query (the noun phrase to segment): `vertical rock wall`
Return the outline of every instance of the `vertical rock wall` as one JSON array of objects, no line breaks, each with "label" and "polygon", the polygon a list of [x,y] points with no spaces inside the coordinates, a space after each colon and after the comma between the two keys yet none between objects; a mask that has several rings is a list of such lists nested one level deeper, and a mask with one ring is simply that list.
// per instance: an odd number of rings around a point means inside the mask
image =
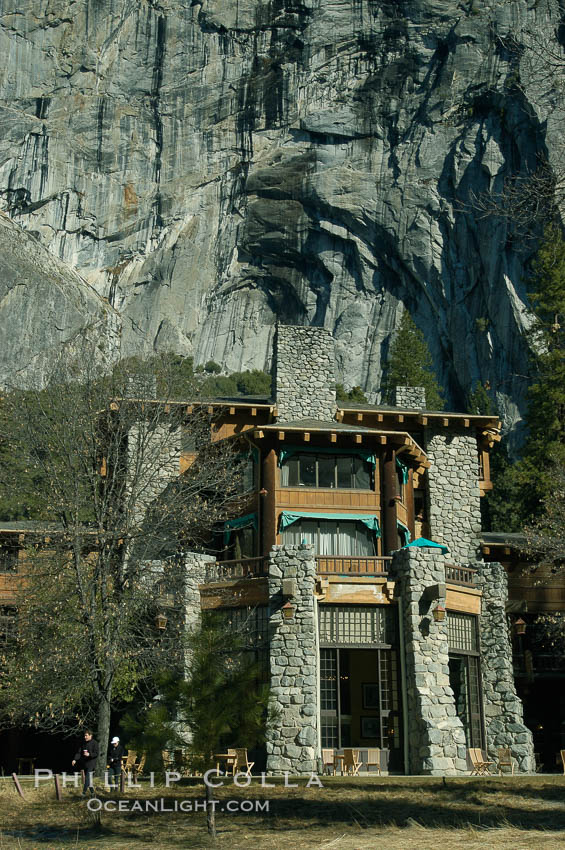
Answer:
[{"label": "vertical rock wall", "polygon": [[481,638],[482,679],[488,755],[492,761],[497,762],[497,749],[510,747],[519,772],[535,772],[535,764],[532,734],[523,722],[523,707],[515,688],[513,673],[512,648],[505,608],[508,597],[507,576],[502,564],[491,562],[479,564],[478,584],[482,590]]},{"label": "vertical rock wall", "polygon": [[[317,667],[319,654],[316,627],[317,605],[314,595],[316,568],[313,545],[274,546],[271,552],[269,569],[270,625],[271,693],[271,706],[277,718],[267,736],[267,768],[270,773],[279,774],[285,771],[300,773],[316,770],[318,753],[318,702]],[[295,594],[289,599],[295,610],[293,619],[285,619],[282,610],[285,599],[283,595],[283,581],[294,581]]]},{"label": "vertical rock wall", "polygon": [[465,733],[461,722],[457,716],[454,695],[449,682],[447,623],[434,621],[431,610],[436,603],[423,599],[426,588],[437,584],[445,586],[445,557],[430,549],[402,549],[395,553],[391,570],[396,578],[395,597],[402,608],[402,619],[404,634],[408,718],[409,770],[410,774],[447,775],[465,774],[467,769]]}]

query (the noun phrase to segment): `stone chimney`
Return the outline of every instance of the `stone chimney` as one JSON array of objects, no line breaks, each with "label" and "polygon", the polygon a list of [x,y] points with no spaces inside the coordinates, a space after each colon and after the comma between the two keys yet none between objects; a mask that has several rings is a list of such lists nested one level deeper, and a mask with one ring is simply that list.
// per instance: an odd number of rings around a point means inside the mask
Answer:
[{"label": "stone chimney", "polygon": [[395,386],[395,406],[404,409],[419,409],[424,410],[426,407],[426,396],[425,387]]},{"label": "stone chimney", "polygon": [[286,326],[278,325],[274,345],[273,368],[273,386],[278,412],[278,422],[286,422],[308,418],[320,420],[334,420],[337,408],[335,382],[335,354],[333,337],[329,331],[320,327]]}]

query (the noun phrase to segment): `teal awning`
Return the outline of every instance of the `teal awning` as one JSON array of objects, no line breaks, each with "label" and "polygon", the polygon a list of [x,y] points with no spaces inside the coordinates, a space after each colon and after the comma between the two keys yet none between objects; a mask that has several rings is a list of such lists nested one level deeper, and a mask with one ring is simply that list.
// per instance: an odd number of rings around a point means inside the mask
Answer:
[{"label": "teal awning", "polygon": [[441,550],[442,554],[446,554],[450,551],[446,545],[435,542],[422,537],[420,537],[411,542],[407,544],[408,547],[429,548],[437,548]]},{"label": "teal awning", "polygon": [[244,516],[224,522],[224,546],[228,543],[232,531],[248,527],[252,527],[257,530],[258,528],[257,513],[251,513]]},{"label": "teal awning", "polygon": [[345,455],[352,455],[360,457],[374,468],[376,465],[376,456],[373,452],[361,449],[351,449],[328,447],[307,447],[295,445],[286,445],[281,447],[278,462],[280,467],[287,458],[297,454],[307,453],[316,454]]},{"label": "teal awning", "polygon": [[280,516],[280,524],[279,528],[280,532],[293,523],[302,519],[308,519],[312,520],[319,519],[336,521],[337,520],[355,521],[363,523],[368,529],[374,532],[376,537],[381,537],[381,532],[378,517],[374,515],[360,514],[315,513],[297,512],[283,511]]},{"label": "teal awning", "polygon": [[403,538],[403,543],[402,548],[407,545],[412,545],[409,543],[411,535],[410,531],[406,525],[399,520],[397,520],[397,527],[399,532]]},{"label": "teal awning", "polygon": [[408,482],[409,476],[409,472],[408,467],[403,461],[396,457],[396,464],[397,468],[401,471],[402,477],[402,482],[405,486]]}]

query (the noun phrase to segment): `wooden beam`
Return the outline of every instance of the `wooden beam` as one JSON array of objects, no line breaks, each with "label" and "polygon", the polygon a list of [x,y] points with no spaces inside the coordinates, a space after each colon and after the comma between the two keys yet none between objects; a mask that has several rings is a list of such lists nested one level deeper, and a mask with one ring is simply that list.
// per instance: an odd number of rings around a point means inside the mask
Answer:
[{"label": "wooden beam", "polygon": [[193,407],[192,405],[188,405],[185,411],[187,415],[191,415],[193,412]]},{"label": "wooden beam", "polygon": [[214,410],[213,406],[208,406],[207,411],[208,414],[213,414]]},{"label": "wooden beam", "polygon": [[165,414],[169,414],[171,410],[171,405],[169,404],[165,404],[164,408],[164,412]]},{"label": "wooden beam", "polygon": [[358,414],[357,412],[356,418],[358,422],[362,422],[363,420],[363,413],[359,412]]},{"label": "wooden beam", "polygon": [[336,414],[336,421],[341,422],[342,422],[344,418],[344,414],[342,410],[338,410]]},{"label": "wooden beam", "polygon": [[470,420],[466,418],[463,420],[463,424],[465,428],[469,428],[470,424]]},{"label": "wooden beam", "polygon": [[278,437],[279,441],[284,441],[285,437],[285,432],[283,431],[279,431],[278,433]]},{"label": "wooden beam", "polygon": [[490,548],[489,546],[484,546],[484,545],[480,548],[482,548],[482,552],[487,555],[490,554],[491,549]]},{"label": "wooden beam", "polygon": [[378,423],[382,423],[384,420],[384,416],[382,413],[378,413],[376,417]]},{"label": "wooden beam", "polygon": [[304,442],[309,442],[310,440],[310,433],[308,432],[304,432],[303,436]]},{"label": "wooden beam", "polygon": [[441,423],[443,427],[448,427],[449,425],[449,419],[447,418],[442,418]]},{"label": "wooden beam", "polygon": [[235,407],[230,407],[229,409],[229,413],[231,416],[235,415]]},{"label": "wooden beam", "polygon": [[360,434],[356,434],[355,436],[355,440],[356,444],[361,444],[362,442],[362,435]]},{"label": "wooden beam", "polygon": [[403,423],[405,419],[404,415],[402,414],[397,414],[396,417],[395,417],[398,423]]},{"label": "wooden beam", "polygon": [[256,407],[252,407],[251,410],[251,416],[254,417],[257,415],[257,409]]},{"label": "wooden beam", "polygon": [[415,472],[418,476],[422,474],[425,470],[425,468],[423,465],[419,465],[416,469]]},{"label": "wooden beam", "polygon": [[110,405],[110,409],[113,411],[118,411],[120,408],[119,404],[116,402],[111,402]]},{"label": "wooden beam", "polygon": [[333,431],[330,435],[330,442],[335,444],[337,441],[337,434],[334,432]]},{"label": "wooden beam", "polygon": [[387,441],[387,437],[384,435],[380,435],[379,437],[379,441],[381,445],[386,445]]},{"label": "wooden beam", "polygon": [[264,432],[261,430],[256,430],[253,432],[254,438],[258,439],[262,439],[264,436]]},{"label": "wooden beam", "polygon": [[417,418],[418,423],[424,425],[424,426],[428,424],[428,417],[424,415],[419,415]]}]

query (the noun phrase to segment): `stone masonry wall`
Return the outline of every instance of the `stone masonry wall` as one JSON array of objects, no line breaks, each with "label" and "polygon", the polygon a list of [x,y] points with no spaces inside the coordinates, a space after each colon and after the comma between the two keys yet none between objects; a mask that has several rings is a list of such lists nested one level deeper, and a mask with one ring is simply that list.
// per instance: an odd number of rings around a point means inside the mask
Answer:
[{"label": "stone masonry wall", "polygon": [[[184,563],[184,627],[187,634],[199,627],[201,616],[201,599],[199,585],[205,583],[208,571],[216,561],[214,557],[197,553],[190,552],[185,554]],[[191,660],[190,649],[186,651],[185,658],[185,667],[189,669]]]},{"label": "stone masonry wall", "polygon": [[392,564],[392,573],[396,578],[395,596],[402,611],[402,627],[405,641],[405,662],[407,685],[407,710],[409,753],[409,770],[410,774],[441,775],[457,775],[467,773],[465,733],[456,711],[454,695],[449,682],[447,624],[443,622],[435,622],[431,613],[437,602],[424,599],[425,589],[436,584],[445,586],[445,555],[438,554],[439,550],[414,548],[396,551]]},{"label": "stone masonry wall", "polygon": [[419,409],[424,410],[426,407],[426,395],[424,387],[400,386],[395,386],[395,406],[406,409]]},{"label": "stone masonry wall", "polygon": [[463,563],[476,560],[481,526],[478,451],[475,433],[454,433],[445,429],[433,431],[429,427],[426,431],[427,441],[426,450],[432,465],[428,471],[429,493],[429,518],[431,539],[447,545],[452,559]]},{"label": "stone masonry wall", "polygon": [[535,772],[535,764],[532,734],[523,722],[523,706],[515,690],[512,660],[512,649],[506,612],[508,593],[506,572],[500,563],[480,563],[477,584],[482,589],[481,642],[481,666],[488,756],[493,761],[497,762],[497,748],[510,747],[519,772]]},{"label": "stone masonry wall", "polygon": [[[271,551],[269,571],[270,627],[271,704],[278,716],[267,736],[267,769],[272,774],[310,772],[317,769],[318,744],[318,731],[317,727],[318,707],[317,669],[318,653],[316,621],[317,607],[314,591],[316,568],[313,545],[300,545],[274,546]],[[281,608],[286,599],[283,595],[283,582],[289,579],[294,581],[294,595],[289,599],[295,610],[293,619],[285,619]]]},{"label": "stone masonry wall", "polygon": [[281,422],[311,418],[322,420],[333,420],[337,409],[335,383],[335,354],[333,337],[328,330],[318,327],[279,326],[277,328],[273,361],[273,385],[278,412],[278,421]]}]

